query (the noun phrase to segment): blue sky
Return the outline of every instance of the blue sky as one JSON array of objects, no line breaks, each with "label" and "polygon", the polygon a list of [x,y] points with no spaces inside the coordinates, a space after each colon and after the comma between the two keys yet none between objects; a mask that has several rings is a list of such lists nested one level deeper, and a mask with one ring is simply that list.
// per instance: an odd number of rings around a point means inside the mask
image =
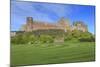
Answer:
[{"label": "blue sky", "polygon": [[24,2],[16,1],[12,1],[11,4],[11,31],[15,31],[20,30],[18,29],[22,26],[21,25],[26,23],[26,17],[30,16],[33,17],[34,20],[42,21],[46,21],[50,23],[55,23],[62,17],[64,17],[69,20],[71,24],[75,21],[82,21],[86,24],[87,24],[89,32],[93,33],[94,35],[95,31],[95,7],[93,6],[84,6],[80,5],[64,4],[60,4],[48,3],[32,2]]}]

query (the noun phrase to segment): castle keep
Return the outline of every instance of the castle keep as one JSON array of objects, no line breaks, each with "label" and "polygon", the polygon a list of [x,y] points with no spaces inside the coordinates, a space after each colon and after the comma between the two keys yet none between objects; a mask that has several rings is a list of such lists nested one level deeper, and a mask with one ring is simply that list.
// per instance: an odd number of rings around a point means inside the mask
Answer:
[{"label": "castle keep", "polygon": [[51,23],[38,21],[34,21],[32,17],[27,17],[26,24],[22,25],[21,30],[20,28],[21,31],[30,32],[37,30],[43,30],[56,29],[62,30],[66,32],[69,30],[71,31],[76,30],[78,30],[84,32],[88,31],[87,27],[83,22],[79,21],[75,22],[72,26],[69,21],[68,22],[65,18],[61,18],[57,23]]}]

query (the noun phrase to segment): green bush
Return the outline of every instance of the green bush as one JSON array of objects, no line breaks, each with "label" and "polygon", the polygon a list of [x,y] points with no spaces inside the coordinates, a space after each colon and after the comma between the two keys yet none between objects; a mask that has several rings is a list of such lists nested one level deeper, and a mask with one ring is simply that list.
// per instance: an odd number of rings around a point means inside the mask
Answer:
[{"label": "green bush", "polygon": [[22,44],[26,41],[24,41],[22,36],[23,35],[20,34],[16,35],[16,36],[11,38],[11,43],[18,44]]},{"label": "green bush", "polygon": [[35,43],[36,39],[37,41],[37,36],[36,38],[33,34],[25,33],[22,33],[18,34],[15,36],[11,38],[11,43],[18,44],[22,44]]},{"label": "green bush", "polygon": [[40,35],[39,40],[41,43],[52,43],[53,41],[53,37],[49,35]]},{"label": "green bush", "polygon": [[[72,31],[66,32],[66,33],[62,31],[53,30],[50,30],[46,31],[39,31],[29,32],[17,33],[16,36],[12,37],[11,38],[11,43],[16,44],[32,44],[36,43],[34,44],[41,43],[53,43],[55,38],[60,38],[58,39],[63,38],[64,38],[64,41],[76,41],[85,42],[89,41],[90,42],[94,42],[95,40],[95,36],[92,34],[88,32],[83,32],[76,30],[75,30],[71,32]],[[36,34],[37,33],[39,34]]]},{"label": "green bush", "polygon": [[94,42],[95,40],[95,36],[91,33],[87,32],[83,32],[76,30],[71,31],[73,32],[67,32],[64,37],[66,38],[63,40],[68,41],[74,41],[87,42]]},{"label": "green bush", "polygon": [[72,33],[73,38],[77,38],[77,39],[82,35],[80,34],[84,33],[78,30],[73,30]]},{"label": "green bush", "polygon": [[79,41],[84,42],[94,42],[95,40],[95,36],[92,34],[88,32],[83,32],[85,33],[82,33],[79,39]]}]

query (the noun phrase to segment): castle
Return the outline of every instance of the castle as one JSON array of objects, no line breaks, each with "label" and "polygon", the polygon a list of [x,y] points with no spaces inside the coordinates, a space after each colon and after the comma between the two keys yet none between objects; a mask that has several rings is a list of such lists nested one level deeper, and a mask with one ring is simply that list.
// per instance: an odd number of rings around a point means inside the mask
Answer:
[{"label": "castle", "polygon": [[37,30],[44,30],[55,29],[64,30],[62,31],[67,32],[69,29],[69,31],[78,30],[84,32],[88,31],[87,27],[88,26],[83,23],[84,22],[78,21],[74,22],[72,26],[69,22],[69,20],[68,22],[65,18],[61,18],[57,23],[53,23],[43,22],[33,20],[33,18],[31,17],[27,17],[26,22],[26,24],[23,24],[21,27],[20,31],[31,32]]}]

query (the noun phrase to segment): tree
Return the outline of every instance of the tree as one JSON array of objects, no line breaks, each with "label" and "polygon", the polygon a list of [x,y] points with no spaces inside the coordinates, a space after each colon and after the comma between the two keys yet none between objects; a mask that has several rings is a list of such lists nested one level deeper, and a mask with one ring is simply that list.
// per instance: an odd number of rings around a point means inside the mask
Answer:
[{"label": "tree", "polygon": [[52,43],[53,42],[53,38],[49,35],[40,35],[39,41],[43,43]]},{"label": "tree", "polygon": [[68,32],[66,33],[65,33],[64,37],[64,41],[67,41],[72,40],[73,36],[72,37],[72,32]]},{"label": "tree", "polygon": [[88,32],[83,32],[85,33],[82,33],[79,39],[79,41],[84,42],[94,42],[95,41],[95,37],[93,36],[94,35]]},{"label": "tree", "polygon": [[81,32],[77,30],[73,30],[72,32],[72,36],[75,38],[79,38],[82,32]]}]

